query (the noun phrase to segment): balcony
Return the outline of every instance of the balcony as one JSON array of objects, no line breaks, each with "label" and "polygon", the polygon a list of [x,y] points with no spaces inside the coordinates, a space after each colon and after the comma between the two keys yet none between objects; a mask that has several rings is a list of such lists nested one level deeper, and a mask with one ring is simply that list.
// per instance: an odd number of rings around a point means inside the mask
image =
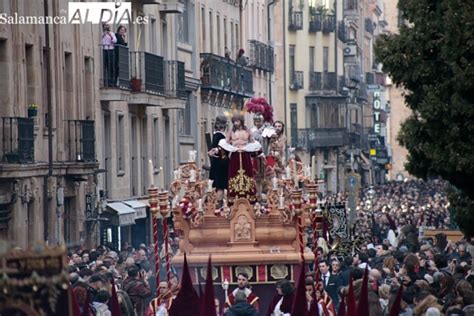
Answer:
[{"label": "balcony", "polygon": [[366,84],[371,85],[371,84],[375,84],[375,77],[374,73],[368,72],[366,74]]},{"label": "balcony", "polygon": [[187,98],[187,94],[185,88],[185,63],[180,61],[172,60],[166,60],[165,63],[165,74],[166,78],[165,83],[165,93],[168,98],[172,98],[185,99]]},{"label": "balcony", "polygon": [[303,89],[304,87],[304,72],[302,71],[295,71],[291,74],[290,89],[291,90],[296,90]]},{"label": "balcony", "polygon": [[165,95],[164,68],[164,62],[163,57],[151,53],[140,51],[130,52],[131,65],[132,87],[132,92],[138,92],[143,91],[147,93],[159,95]]},{"label": "balcony", "polygon": [[115,45],[113,49],[106,45],[100,45],[102,50],[101,59],[102,71],[101,84],[101,88],[118,88],[128,90],[131,88],[130,81],[130,65],[129,48],[121,45]]},{"label": "balcony", "polygon": [[309,17],[309,32],[312,33],[318,32],[322,31],[322,15],[318,13],[314,13],[310,12]]},{"label": "balcony", "polygon": [[[160,12],[166,14],[179,14],[183,13],[184,9],[184,1],[182,0],[162,0],[159,9]],[[147,0],[145,1],[151,2],[151,0]],[[152,2],[156,2],[156,0],[155,1]]]},{"label": "balcony", "polygon": [[239,97],[253,97],[253,79],[252,70],[249,68],[224,57],[202,52],[201,57],[201,83],[201,90],[210,90],[221,93],[227,93]]},{"label": "balcony", "polygon": [[297,129],[296,145],[297,148],[303,148],[309,150],[313,150],[318,148],[333,147],[337,147],[354,145],[356,148],[360,143],[360,136],[357,134],[349,131],[345,128],[308,128],[304,129]]},{"label": "balcony", "polygon": [[337,89],[337,74],[334,72],[311,72],[310,75],[310,84],[309,86],[310,90],[317,91],[336,91]]},{"label": "balcony", "polygon": [[290,10],[289,15],[289,23],[288,27],[290,31],[295,31],[304,29],[303,28],[303,12],[299,11],[294,11]]},{"label": "balcony", "polygon": [[66,143],[67,149],[66,151],[67,155],[66,160],[70,162],[96,163],[95,140],[95,129],[93,120],[66,120]]},{"label": "balcony", "polygon": [[255,69],[259,69],[268,72],[274,72],[274,50],[272,46],[263,43],[255,40],[249,40],[249,66]]},{"label": "balcony", "polygon": [[322,21],[322,32],[326,34],[331,33],[333,33],[335,30],[335,16],[331,15],[324,15]]},{"label": "balcony", "polygon": [[34,163],[34,118],[14,117],[2,117],[0,129],[1,133],[1,145],[0,158],[1,163],[8,163],[23,164]]},{"label": "balcony", "polygon": [[344,21],[340,21],[339,23],[338,21],[338,38],[341,42],[346,43],[347,41],[347,37],[348,33],[347,32],[347,28]]},{"label": "balcony", "polygon": [[365,22],[365,31],[371,34],[375,33],[374,32],[374,24],[370,18],[366,18],[364,22]]}]

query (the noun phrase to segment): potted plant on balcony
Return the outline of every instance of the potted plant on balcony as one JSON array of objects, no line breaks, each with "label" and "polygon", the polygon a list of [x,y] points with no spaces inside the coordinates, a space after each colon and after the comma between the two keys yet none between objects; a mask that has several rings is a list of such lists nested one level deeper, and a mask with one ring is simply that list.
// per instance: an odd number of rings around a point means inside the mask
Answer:
[{"label": "potted plant on balcony", "polygon": [[142,80],[140,79],[135,78],[137,77],[132,77],[131,80],[131,86],[132,92],[140,92],[141,90]]},{"label": "potted plant on balcony", "polygon": [[13,152],[6,153],[5,156],[7,163],[18,163],[19,161],[19,155],[17,151],[11,151]]},{"label": "potted plant on balcony", "polygon": [[38,105],[36,104],[30,104],[28,108],[28,117],[31,118],[36,117],[37,115],[38,109]]}]

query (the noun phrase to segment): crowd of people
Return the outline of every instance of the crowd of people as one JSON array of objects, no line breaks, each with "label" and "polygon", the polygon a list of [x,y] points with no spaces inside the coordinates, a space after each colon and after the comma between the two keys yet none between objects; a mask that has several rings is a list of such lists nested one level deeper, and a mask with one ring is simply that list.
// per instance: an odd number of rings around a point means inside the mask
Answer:
[{"label": "crowd of people", "polygon": [[[341,315],[368,315],[372,316],[395,315],[474,315],[474,270],[472,266],[474,247],[469,238],[453,243],[442,233],[433,238],[425,238],[420,226],[446,228],[450,225],[449,206],[445,193],[445,184],[440,181],[413,181],[395,182],[372,188],[363,189],[361,193],[361,203],[357,212],[357,233],[367,240],[358,252],[344,257],[335,254],[327,247],[318,248],[318,259],[308,264],[304,280],[305,294],[304,312],[296,311],[297,293],[295,283],[285,279],[277,282],[275,296],[271,302],[260,303],[258,294],[252,291],[245,273],[238,274],[237,287],[231,291],[224,302],[215,299],[216,315],[266,315],[270,316]],[[153,265],[153,250],[142,244],[137,250],[125,245],[120,252],[101,246],[92,250],[78,250],[70,253],[69,271],[73,294],[84,315],[118,315],[116,310],[120,309],[120,315],[182,315],[170,311],[181,289],[177,276],[173,274],[169,282],[161,282],[156,286]],[[400,301],[396,301],[398,290],[402,286]],[[195,310],[199,316],[199,307]]]}]

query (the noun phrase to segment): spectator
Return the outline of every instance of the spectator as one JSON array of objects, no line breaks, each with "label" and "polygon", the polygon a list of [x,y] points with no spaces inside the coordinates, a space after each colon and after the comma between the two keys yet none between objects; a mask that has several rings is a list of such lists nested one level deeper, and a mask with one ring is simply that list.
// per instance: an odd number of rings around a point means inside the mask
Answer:
[{"label": "spectator", "polygon": [[148,285],[147,280],[143,278],[138,267],[132,266],[127,270],[128,278],[124,281],[123,285],[123,289],[129,296],[135,310],[137,316],[144,316],[146,306],[144,301],[151,295],[151,291]]},{"label": "spectator", "polygon": [[230,307],[225,314],[225,316],[256,316],[258,315],[257,311],[251,304],[247,303],[247,298],[244,292],[237,292],[234,299],[235,299],[235,304]]}]

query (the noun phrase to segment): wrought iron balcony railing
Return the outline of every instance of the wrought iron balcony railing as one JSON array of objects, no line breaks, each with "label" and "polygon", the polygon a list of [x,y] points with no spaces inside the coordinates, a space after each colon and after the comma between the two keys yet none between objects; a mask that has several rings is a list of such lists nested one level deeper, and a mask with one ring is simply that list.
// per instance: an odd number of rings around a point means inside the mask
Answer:
[{"label": "wrought iron balcony railing", "polygon": [[302,71],[295,71],[291,74],[290,89],[291,90],[296,90],[303,89],[304,87],[304,72]]},{"label": "wrought iron balcony railing", "polygon": [[106,88],[115,87],[130,90],[130,66],[129,47],[118,45],[111,46],[107,45],[99,45],[102,51],[101,58],[102,71],[101,86]]},{"label": "wrought iron balcony railing", "polygon": [[310,11],[309,18],[309,32],[313,33],[314,32],[318,32],[322,31],[322,15],[318,13],[311,13]]},{"label": "wrought iron balcony railing", "polygon": [[344,128],[308,128],[304,129],[297,129],[296,145],[295,143],[296,148],[303,148],[311,150],[313,149],[327,147],[335,147],[348,146],[352,145],[357,148],[360,147],[360,135],[356,133],[348,131],[348,129]]},{"label": "wrought iron balcony railing", "polygon": [[322,21],[322,29],[323,33],[331,33],[335,31],[335,16],[331,15],[324,15]]},{"label": "wrought iron balcony railing", "polygon": [[310,82],[309,86],[310,90],[317,91],[335,91],[337,88],[337,74],[334,72],[311,72],[310,75]]},{"label": "wrought iron balcony railing", "polygon": [[274,50],[272,46],[263,43],[255,40],[249,40],[249,66],[254,67],[252,68],[258,69],[269,72],[274,72]]},{"label": "wrought iron balcony railing", "polygon": [[3,163],[19,163],[21,164],[34,163],[34,118],[14,117],[2,117],[0,122],[1,122],[0,130],[1,134],[0,161]]},{"label": "wrought iron balcony railing", "polygon": [[140,51],[133,51],[135,52],[130,52],[132,85],[132,90],[136,92],[143,91],[151,94],[164,95],[165,93],[164,66],[164,61],[163,57],[148,52]]},{"label": "wrought iron balcony railing", "polygon": [[95,122],[92,120],[66,120],[66,133],[67,140],[66,144],[67,148],[67,161],[82,162],[96,162],[95,139],[96,141],[95,132]]},{"label": "wrought iron balcony railing", "polygon": [[238,96],[247,97],[253,96],[253,81],[252,70],[245,66],[224,57],[207,53],[201,53],[201,83],[201,89],[215,90],[215,91],[234,94]]},{"label": "wrought iron balcony railing", "polygon": [[288,27],[290,31],[295,31],[304,29],[303,28],[303,12],[299,11],[291,11],[290,9],[289,16],[289,23]]}]

